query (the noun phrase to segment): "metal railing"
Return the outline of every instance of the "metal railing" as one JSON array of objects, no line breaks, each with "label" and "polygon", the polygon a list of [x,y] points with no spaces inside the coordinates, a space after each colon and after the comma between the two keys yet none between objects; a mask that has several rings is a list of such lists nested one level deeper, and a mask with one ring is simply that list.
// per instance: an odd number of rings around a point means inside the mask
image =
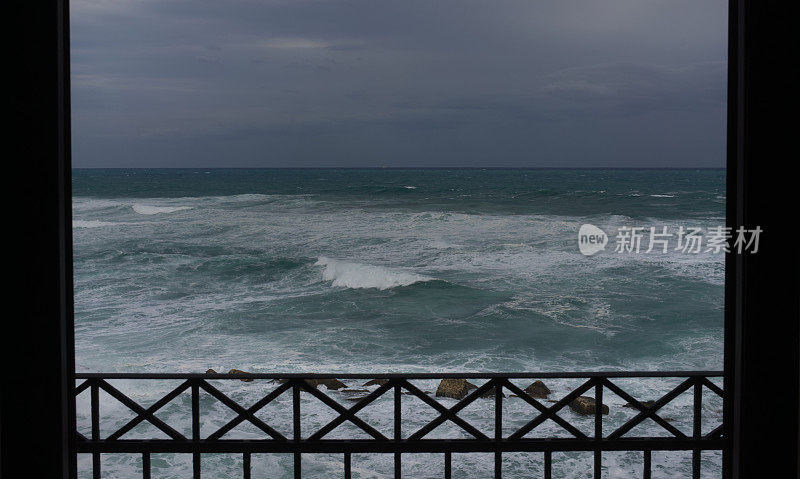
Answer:
[{"label": "metal railing", "polygon": [[[702,431],[703,391],[722,397],[724,391],[710,379],[723,377],[720,371],[668,371],[650,372],[396,374],[198,374],[78,373],[75,396],[89,390],[91,424],[89,437],[76,432],[75,453],[92,454],[92,477],[100,478],[100,453],[128,453],[141,454],[144,479],[151,475],[150,455],[156,453],[189,453],[193,456],[192,468],[194,478],[201,477],[201,455],[209,453],[233,453],[242,455],[242,478],[251,478],[251,455],[257,453],[288,453],[293,455],[295,479],[302,477],[302,455],[317,453],[342,453],[345,479],[351,477],[351,455],[355,453],[388,453],[394,455],[394,477],[400,479],[403,455],[418,453],[439,453],[444,455],[443,478],[452,476],[452,453],[494,453],[494,478],[502,477],[502,454],[513,452],[542,452],[544,457],[544,478],[552,477],[552,452],[586,451],[594,453],[594,478],[601,478],[603,451],[641,451],[643,455],[643,478],[652,477],[651,455],[653,451],[692,451],[692,477],[700,477],[702,451],[723,450],[722,423],[703,435]],[[380,385],[347,408],[307,380],[334,379],[383,379]],[[116,379],[135,380],[182,380],[179,385],[146,408],[134,401],[109,382]],[[449,407],[410,381],[447,378],[482,380],[486,381]],[[211,383],[217,380],[243,380],[269,380],[274,387],[249,407],[242,406]],[[576,379],[584,381],[558,400],[540,401],[513,383],[511,379]],[[672,378],[680,383],[655,401],[639,401],[615,383],[628,378]],[[107,393],[137,415],[114,432],[101,437],[99,391]],[[191,395],[191,434],[186,436],[157,417],[155,413],[187,390]],[[201,436],[200,397],[201,391],[232,410],[237,415],[211,434]],[[359,411],[385,395],[393,397],[393,434],[385,435],[358,416]],[[301,393],[310,394],[339,415],[316,430],[303,431],[301,427]],[[693,395],[691,433],[686,434],[658,414],[663,407],[688,390]],[[284,435],[255,414],[283,394],[291,395],[291,434]],[[404,395],[416,397],[439,415],[409,434],[403,435],[402,399]],[[588,435],[558,413],[585,394],[594,401],[593,432]],[[636,413],[611,432],[604,435],[604,391],[609,391],[625,401]],[[479,398],[493,398],[494,431],[488,435],[458,415]],[[504,434],[503,415],[504,390],[530,406],[530,416],[523,416],[524,424],[509,434]],[[126,434],[145,421],[164,433],[169,439],[123,439]],[[429,432],[449,420],[461,428],[467,437],[451,439],[426,438]],[[325,436],[346,421],[368,435],[368,439],[332,439]],[[569,433],[570,437],[525,437],[549,419]],[[264,437],[257,439],[225,439],[226,434],[243,422],[255,426]],[[667,436],[630,437],[631,430],[649,419],[668,432]]]}]

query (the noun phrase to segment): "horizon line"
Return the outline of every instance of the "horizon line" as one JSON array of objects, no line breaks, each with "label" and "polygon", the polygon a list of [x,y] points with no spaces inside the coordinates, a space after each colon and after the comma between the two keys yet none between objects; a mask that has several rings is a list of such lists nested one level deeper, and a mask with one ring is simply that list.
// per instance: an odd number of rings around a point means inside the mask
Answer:
[{"label": "horizon line", "polygon": [[97,170],[101,169],[118,170],[726,170],[726,166],[716,167],[705,166],[699,167],[572,167],[500,167],[496,166],[488,167],[432,167],[428,166],[376,167],[261,167],[152,167],[100,166],[71,167],[71,170]]}]

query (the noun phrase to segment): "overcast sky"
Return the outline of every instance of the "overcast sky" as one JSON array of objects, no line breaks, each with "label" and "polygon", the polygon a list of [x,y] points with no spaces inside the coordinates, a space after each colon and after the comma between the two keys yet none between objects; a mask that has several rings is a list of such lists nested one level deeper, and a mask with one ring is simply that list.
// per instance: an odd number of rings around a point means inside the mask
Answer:
[{"label": "overcast sky", "polygon": [[405,166],[506,167],[723,167],[725,154],[726,0],[342,0],[71,0],[72,65],[73,164],[77,167],[400,167]]}]

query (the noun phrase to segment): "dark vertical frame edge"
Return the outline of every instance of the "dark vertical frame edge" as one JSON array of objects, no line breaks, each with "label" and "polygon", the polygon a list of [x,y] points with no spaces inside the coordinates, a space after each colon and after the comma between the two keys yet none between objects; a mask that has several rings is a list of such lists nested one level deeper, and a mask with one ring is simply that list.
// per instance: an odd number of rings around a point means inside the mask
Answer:
[{"label": "dark vertical frame edge", "polygon": [[58,152],[57,156],[58,170],[59,266],[59,316],[61,366],[60,370],[62,447],[62,476],[72,479],[77,478],[77,457],[75,450],[76,415],[74,394],[75,378],[74,319],[72,243],[71,135],[70,66],[70,17],[69,0],[57,0],[58,81]]},{"label": "dark vertical frame edge", "polygon": [[[726,226],[735,229],[737,225],[742,224],[743,198],[741,181],[743,177],[742,146],[743,134],[742,107],[743,103],[742,86],[743,61],[742,52],[743,31],[740,27],[740,22],[743,17],[744,0],[728,0],[728,42],[726,160]],[[723,453],[723,477],[727,479],[735,477],[734,471],[738,465],[737,457],[739,453],[738,432],[734,418],[738,416],[738,387],[740,383],[738,373],[741,369],[738,360],[741,356],[740,352],[741,322],[741,291],[743,279],[741,257],[729,251],[725,258],[724,339],[724,389],[725,393],[723,409],[724,438],[726,443]]]},{"label": "dark vertical frame edge", "polygon": [[779,0],[729,0],[729,39],[727,143],[727,191],[726,224],[733,228],[762,228],[761,248],[758,254],[727,254],[725,265],[725,396],[724,417],[726,445],[723,455],[723,478],[743,479],[763,476],[768,464],[770,477],[800,478],[800,304],[800,250],[796,245],[800,230],[797,220],[797,177],[786,167],[796,160],[798,152],[797,134],[798,88],[800,81],[800,44],[797,40],[796,23],[800,14],[797,2],[783,2]]}]

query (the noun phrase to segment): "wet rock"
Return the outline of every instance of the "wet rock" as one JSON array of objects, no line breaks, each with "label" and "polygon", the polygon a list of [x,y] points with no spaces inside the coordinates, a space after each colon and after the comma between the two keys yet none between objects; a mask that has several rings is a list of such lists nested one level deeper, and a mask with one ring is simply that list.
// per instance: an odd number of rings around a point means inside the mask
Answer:
[{"label": "wet rock", "polygon": [[[241,370],[236,369],[232,369],[228,371],[228,374],[241,374],[243,375],[250,374],[246,372]],[[242,382],[251,382],[254,380],[251,378],[247,378],[245,379],[241,379]]]},{"label": "wet rock", "polygon": [[[494,398],[495,396],[495,388],[491,388],[484,394],[480,397],[487,398]],[[506,396],[503,392],[500,393],[503,398],[507,397]]]},{"label": "wet rock", "polygon": [[358,402],[367,397],[368,396],[349,396],[344,399],[351,402]]},{"label": "wet rock", "polygon": [[[438,387],[435,395],[438,397],[447,397],[455,399],[462,399],[468,395],[472,391],[479,387],[463,379],[456,379],[448,378],[441,381]],[[492,398],[495,394],[495,388],[490,388],[488,391],[481,395],[482,398]],[[505,398],[505,393],[501,395]]]},{"label": "wet rock", "polygon": [[[593,398],[585,396],[580,396],[573,401],[568,405],[572,410],[579,414],[584,415],[594,414],[596,407],[595,401]],[[602,414],[607,415],[609,414],[609,409],[607,405],[603,403],[602,408]]]},{"label": "wet rock", "polygon": [[217,374],[217,373],[213,368],[212,370],[211,368],[206,370],[205,374]]},{"label": "wet rock", "polygon": [[[648,408],[652,407],[654,405],[655,401],[651,400],[646,400],[648,401],[640,401],[640,403],[644,406]],[[629,402],[622,407],[630,408],[639,409],[631,403]]]},{"label": "wet rock", "polygon": [[348,401],[357,402],[367,397],[370,391],[367,389],[341,389],[339,392],[344,395],[344,399]]},{"label": "wet rock", "polygon": [[[328,389],[337,390],[348,387],[344,383],[334,378],[329,378],[327,379],[306,379],[305,382],[309,385],[315,388],[319,388],[320,385],[324,385]],[[277,382],[283,384],[290,380],[287,379],[278,379]]]},{"label": "wet rock", "polygon": [[455,399],[462,399],[468,395],[470,391],[477,389],[477,386],[469,382],[465,379],[446,378],[441,381],[435,393],[436,397],[447,397]]},{"label": "wet rock", "polygon": [[382,386],[386,384],[390,380],[386,379],[373,379],[369,381],[368,381],[362,385],[363,387],[374,386]]},{"label": "wet rock", "polygon": [[318,388],[322,385],[326,386],[327,389],[332,390],[337,390],[348,387],[344,383],[334,378],[330,378],[328,379],[307,379],[306,382],[313,387]]},{"label": "wet rock", "polygon": [[370,391],[366,389],[343,389],[339,392],[346,394],[348,394],[369,393]]},{"label": "wet rock", "polygon": [[535,398],[545,399],[552,392],[541,380],[537,380],[524,389],[525,392],[532,397]]}]

